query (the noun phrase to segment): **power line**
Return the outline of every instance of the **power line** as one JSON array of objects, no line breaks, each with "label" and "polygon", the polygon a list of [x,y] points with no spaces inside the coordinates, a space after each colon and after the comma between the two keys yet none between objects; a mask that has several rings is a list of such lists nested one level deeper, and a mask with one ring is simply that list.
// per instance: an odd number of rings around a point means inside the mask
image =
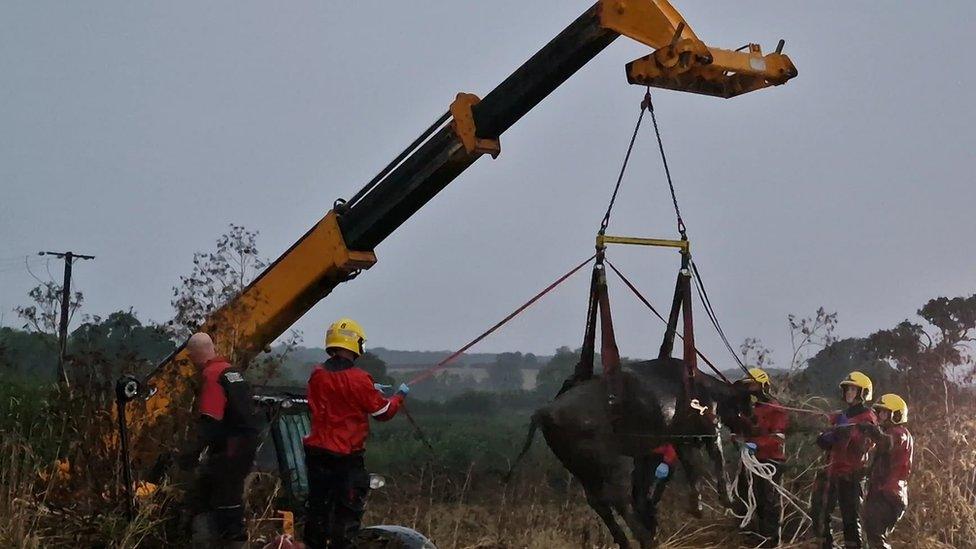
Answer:
[{"label": "power line", "polygon": [[21,256],[14,258],[0,259],[0,268],[5,268],[11,266],[21,266],[25,261],[29,262],[38,263],[44,260],[38,257],[29,255],[27,256]]}]

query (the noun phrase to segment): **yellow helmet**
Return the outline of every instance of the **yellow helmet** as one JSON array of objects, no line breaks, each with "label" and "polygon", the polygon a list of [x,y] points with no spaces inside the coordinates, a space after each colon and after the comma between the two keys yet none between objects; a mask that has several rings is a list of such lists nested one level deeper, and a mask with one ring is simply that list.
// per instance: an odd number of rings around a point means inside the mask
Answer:
[{"label": "yellow helmet", "polygon": [[746,381],[753,380],[763,385],[768,385],[770,382],[770,378],[768,374],[763,369],[759,368],[748,368],[749,377],[743,379]]},{"label": "yellow helmet", "polygon": [[891,421],[895,424],[901,424],[908,421],[908,406],[904,399],[897,395],[889,393],[882,395],[878,401],[872,406],[876,410],[880,409],[889,411],[891,414]]},{"label": "yellow helmet", "polygon": [[331,325],[326,333],[325,343],[327,352],[331,349],[340,348],[345,349],[354,353],[358,356],[364,355],[366,337],[362,327],[355,321],[349,318],[341,318]]},{"label": "yellow helmet", "polygon": [[759,383],[763,391],[767,390],[770,384],[770,378],[767,372],[760,368],[751,368],[747,370],[749,375],[740,379],[739,381],[745,383],[753,381]]},{"label": "yellow helmet", "polygon": [[862,400],[867,401],[872,400],[873,390],[873,384],[870,378],[862,372],[856,371],[851,371],[845,379],[840,382],[839,386],[842,390],[846,386],[853,386],[859,388],[859,393]]}]

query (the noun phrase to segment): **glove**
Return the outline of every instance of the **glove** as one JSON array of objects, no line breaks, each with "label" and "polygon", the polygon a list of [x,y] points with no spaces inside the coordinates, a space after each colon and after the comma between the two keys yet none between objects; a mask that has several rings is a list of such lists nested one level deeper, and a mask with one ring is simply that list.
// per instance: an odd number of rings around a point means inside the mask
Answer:
[{"label": "glove", "polygon": [[870,437],[874,439],[878,439],[883,435],[883,431],[880,426],[874,424],[868,423],[860,423],[855,425],[861,432]]},{"label": "glove", "polygon": [[406,396],[410,391],[410,390],[409,386],[405,383],[401,383],[397,391],[397,393],[402,394],[400,395]]},{"label": "glove", "polygon": [[756,452],[758,447],[756,443],[751,442],[748,442],[743,445],[747,448],[750,455],[754,455]]},{"label": "glove", "polygon": [[663,480],[669,476],[670,472],[670,467],[667,463],[661,462],[655,470],[655,478]]},{"label": "glove", "polygon": [[374,383],[374,388],[381,393],[385,393],[387,389],[392,389],[392,385],[378,383]]}]

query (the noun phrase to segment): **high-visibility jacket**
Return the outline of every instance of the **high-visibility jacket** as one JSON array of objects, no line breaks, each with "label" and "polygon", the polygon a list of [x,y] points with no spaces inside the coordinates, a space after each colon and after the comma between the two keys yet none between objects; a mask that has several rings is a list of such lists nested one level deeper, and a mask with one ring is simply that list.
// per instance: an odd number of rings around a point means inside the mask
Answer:
[{"label": "high-visibility jacket", "polygon": [[258,432],[257,419],[254,412],[252,391],[242,372],[222,357],[214,357],[205,364],[202,373],[202,384],[197,403],[199,418],[196,441],[191,446],[189,455],[197,454],[208,448],[211,455],[235,455],[254,442]]},{"label": "high-visibility jacket", "polygon": [[324,363],[315,367],[309,379],[307,396],[311,415],[311,433],[303,439],[306,446],[325,450],[338,455],[361,454],[365,449],[365,442],[369,432],[369,416],[381,421],[393,419],[404,398],[398,393],[388,400],[375,388],[373,378],[349,360],[334,356]]},{"label": "high-visibility jacket", "polygon": [[868,488],[869,493],[878,492],[895,499],[907,506],[908,500],[908,478],[910,474],[913,460],[914,439],[906,427],[902,425],[896,425],[884,431],[880,439],[869,477]]},{"label": "high-visibility jacket", "polygon": [[757,459],[763,461],[784,461],[786,457],[785,450],[785,432],[789,423],[789,418],[787,413],[775,399],[770,398],[768,402],[757,402],[753,407],[753,415],[749,417],[744,417],[742,421],[744,440],[755,444],[757,448],[755,454]]},{"label": "high-visibility jacket", "polygon": [[857,404],[842,412],[836,412],[830,416],[831,429],[820,434],[817,441],[821,448],[829,451],[829,457],[828,476],[833,477],[859,475],[865,471],[869,460],[869,453],[874,445],[873,440],[854,425],[861,423],[877,425],[878,421],[875,412],[862,404]]}]

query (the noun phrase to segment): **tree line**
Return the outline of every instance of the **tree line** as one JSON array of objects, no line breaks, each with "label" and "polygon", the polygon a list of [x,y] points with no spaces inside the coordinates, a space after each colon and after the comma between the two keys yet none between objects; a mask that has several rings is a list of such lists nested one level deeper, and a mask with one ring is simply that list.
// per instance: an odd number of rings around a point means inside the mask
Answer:
[{"label": "tree line", "polygon": [[[915,317],[862,337],[836,338],[837,315],[822,308],[809,317],[788,316],[792,356],[778,369],[771,352],[757,338],[747,338],[740,347],[741,359],[748,365],[768,368],[785,378],[793,389],[814,394],[833,395],[836,381],[852,370],[862,370],[882,386],[896,388],[913,398],[947,394],[951,388],[973,383],[976,375],[971,346],[976,328],[976,295],[949,298],[935,297],[918,308]],[[68,338],[68,365],[77,375],[97,379],[106,387],[121,373],[144,373],[175,349],[176,345],[199,327],[210,313],[233,298],[269,263],[258,254],[257,233],[236,224],[216,240],[214,250],[194,253],[189,274],[182,276],[172,290],[173,319],[163,323],[143,323],[132,309],[116,311],[106,316],[86,315]],[[480,364],[488,373],[482,381],[450,369],[415,388],[418,399],[446,401],[471,392],[534,393],[537,398],[551,398],[574,368],[580,350],[561,346],[550,358],[516,352],[496,354],[492,363]],[[0,373],[44,380],[55,380],[61,288],[55,281],[40,284],[28,293],[28,304],[15,309],[22,326],[0,328]],[[275,349],[249,363],[252,378],[259,384],[303,384],[312,360],[297,352],[300,333],[287,334]],[[384,360],[368,352],[360,364],[380,382],[393,382]],[[523,392],[523,370],[538,370],[535,389]],[[70,299],[69,315],[74,315],[84,304],[82,292],[75,292]],[[468,358],[485,359],[487,355]]]}]

